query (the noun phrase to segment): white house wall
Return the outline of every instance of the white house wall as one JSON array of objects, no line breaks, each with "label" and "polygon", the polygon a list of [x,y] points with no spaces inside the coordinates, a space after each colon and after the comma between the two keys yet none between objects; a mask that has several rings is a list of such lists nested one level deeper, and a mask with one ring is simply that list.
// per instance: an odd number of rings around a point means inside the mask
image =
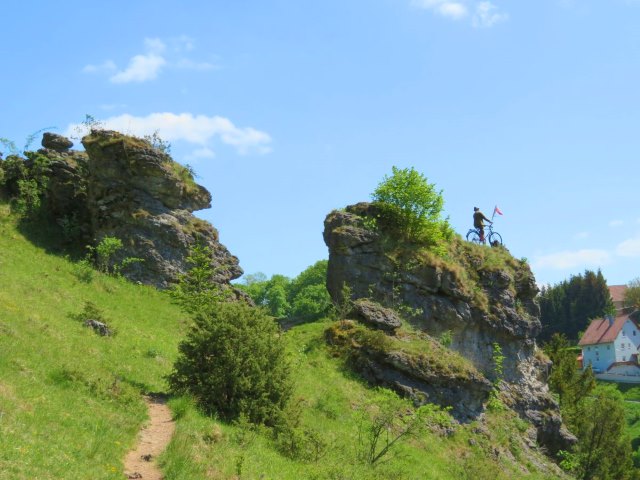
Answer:
[{"label": "white house wall", "polygon": [[583,356],[583,365],[585,368],[590,364],[592,365],[592,369],[597,372],[605,372],[609,366],[616,361],[615,356],[615,350],[614,343],[602,344],[585,346],[582,348]]},{"label": "white house wall", "polygon": [[635,325],[631,320],[627,320],[618,334],[614,342],[615,348],[615,361],[620,362],[631,361],[631,356],[638,353],[638,346],[640,343],[640,333]]}]

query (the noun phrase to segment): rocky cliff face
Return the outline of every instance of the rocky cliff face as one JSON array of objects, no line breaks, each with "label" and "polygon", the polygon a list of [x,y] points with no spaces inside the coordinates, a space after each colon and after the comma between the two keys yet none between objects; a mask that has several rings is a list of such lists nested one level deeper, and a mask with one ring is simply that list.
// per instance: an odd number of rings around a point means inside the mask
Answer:
[{"label": "rocky cliff face", "polygon": [[186,258],[192,245],[199,243],[209,246],[213,253],[212,263],[216,272],[215,282],[226,284],[242,275],[238,260],[218,240],[218,233],[212,225],[194,216],[191,212],[210,207],[211,195],[204,187],[197,185],[189,171],[143,139],[123,135],[115,131],[94,130],[82,139],[86,152],[71,151],[72,142],[58,135],[45,133],[39,153],[47,158],[49,179],[45,199],[48,213],[66,228],[96,245],[103,237],[118,237],[125,247],[116,254],[114,261],[118,262],[127,257],[141,258],[143,262],[130,265],[123,273],[132,280],[164,288],[175,282],[180,274],[187,270]]},{"label": "rocky cliff face", "polygon": [[346,284],[353,299],[369,298],[388,306],[401,306],[408,312],[405,317],[413,327],[433,338],[448,337],[449,348],[468,360],[479,373],[455,384],[455,395],[434,396],[433,392],[454,384],[442,378],[428,378],[421,374],[428,366],[417,369],[406,367],[411,363],[392,358],[368,357],[369,365],[361,370],[369,377],[404,393],[420,391],[440,403],[457,401],[465,404],[456,408],[471,417],[479,415],[488,396],[487,384],[495,379],[494,344],[499,344],[505,357],[502,387],[502,397],[507,404],[537,427],[537,440],[551,452],[566,448],[576,440],[563,426],[557,404],[548,391],[545,377],[548,364],[537,352],[535,338],[540,330],[539,309],[534,300],[537,290],[534,278],[526,262],[516,260],[503,248],[494,249],[472,245],[459,239],[453,240],[447,259],[437,258],[419,245],[400,245],[378,228],[370,228],[377,213],[375,205],[362,203],[329,213],[325,221],[324,239],[329,249],[329,259],[327,287],[334,300],[340,301]]}]

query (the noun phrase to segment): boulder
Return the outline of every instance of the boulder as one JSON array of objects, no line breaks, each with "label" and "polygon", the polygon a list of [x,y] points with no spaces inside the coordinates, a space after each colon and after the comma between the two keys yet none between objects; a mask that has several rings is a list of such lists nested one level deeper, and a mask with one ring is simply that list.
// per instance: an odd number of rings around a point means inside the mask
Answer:
[{"label": "boulder", "polygon": [[53,150],[57,152],[66,152],[73,146],[73,142],[67,138],[61,135],[53,133],[47,132],[43,135],[42,143],[43,148]]},{"label": "boulder", "polygon": [[358,299],[353,304],[353,315],[363,322],[377,329],[380,329],[392,333],[402,325],[401,321],[394,311],[368,299]]}]

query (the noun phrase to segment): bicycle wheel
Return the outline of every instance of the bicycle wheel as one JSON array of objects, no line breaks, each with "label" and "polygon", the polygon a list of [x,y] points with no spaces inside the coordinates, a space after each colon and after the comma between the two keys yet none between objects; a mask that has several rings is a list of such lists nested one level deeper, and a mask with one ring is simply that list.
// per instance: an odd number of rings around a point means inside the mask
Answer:
[{"label": "bicycle wheel", "polygon": [[478,244],[482,244],[480,237],[477,231],[475,230],[471,230],[467,233],[466,238],[466,240],[473,243]]},{"label": "bicycle wheel", "polygon": [[488,237],[488,239],[489,243],[492,247],[496,241],[497,241],[499,245],[503,244],[501,235],[500,234],[496,232],[492,232]]}]

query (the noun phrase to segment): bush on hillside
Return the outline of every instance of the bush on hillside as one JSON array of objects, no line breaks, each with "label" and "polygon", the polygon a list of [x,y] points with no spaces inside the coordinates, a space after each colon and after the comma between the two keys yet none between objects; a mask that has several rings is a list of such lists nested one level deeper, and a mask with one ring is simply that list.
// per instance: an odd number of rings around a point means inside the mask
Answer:
[{"label": "bush on hillside", "polygon": [[257,309],[241,303],[220,303],[205,311],[198,312],[194,318],[194,323],[183,342],[179,345],[179,356],[168,379],[173,392],[192,394],[207,412],[216,412],[222,419],[231,420],[244,416],[254,423],[271,425],[275,423],[291,394],[291,384],[288,364],[286,360],[283,340],[279,337],[277,325],[262,309]]}]

